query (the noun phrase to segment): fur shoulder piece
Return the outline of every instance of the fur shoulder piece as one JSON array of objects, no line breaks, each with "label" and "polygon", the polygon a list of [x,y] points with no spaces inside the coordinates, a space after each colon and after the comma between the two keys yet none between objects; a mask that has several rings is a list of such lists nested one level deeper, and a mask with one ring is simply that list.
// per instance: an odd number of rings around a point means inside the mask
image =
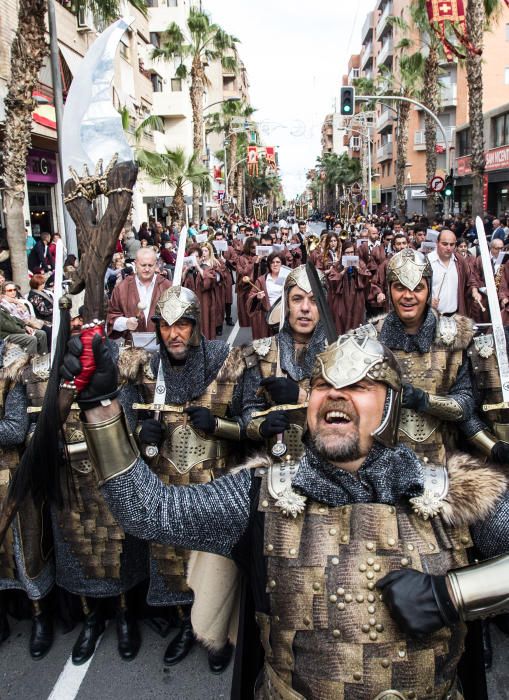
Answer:
[{"label": "fur shoulder piece", "polygon": [[242,470],[246,470],[269,469],[272,465],[272,461],[266,453],[262,452],[254,455],[250,458],[243,464],[236,467],[232,469],[230,473],[236,473]]},{"label": "fur shoulder piece", "polygon": [[453,350],[466,350],[471,343],[474,335],[474,325],[472,319],[456,314],[452,317],[440,316],[434,311],[437,320],[436,327],[435,346],[447,347]]},{"label": "fur shoulder piece", "polygon": [[244,356],[244,352],[242,346],[236,346],[231,349],[218,374],[216,380],[220,382],[236,382],[241,378],[243,373],[246,368],[246,362]]},{"label": "fur shoulder piece", "polygon": [[275,336],[259,339],[253,341],[252,345],[256,354],[260,357],[265,358],[273,348],[273,344],[275,346],[276,343]]},{"label": "fur shoulder piece", "polygon": [[119,378],[121,382],[134,382],[137,378],[142,368],[149,363],[150,355],[147,351],[142,348],[133,347],[125,349],[121,352],[118,361]]},{"label": "fur shoulder piece", "polygon": [[31,360],[30,356],[26,353],[16,344],[6,343],[3,348],[3,365],[0,370],[0,377],[4,380],[14,383],[23,381],[23,373],[29,365]]},{"label": "fur shoulder piece", "polygon": [[505,473],[493,464],[486,463],[465,453],[454,453],[447,461],[447,468],[449,479],[449,490],[442,503],[441,514],[445,522],[450,526],[471,525],[485,518],[493,509],[498,501],[505,493],[509,485],[509,480]]}]

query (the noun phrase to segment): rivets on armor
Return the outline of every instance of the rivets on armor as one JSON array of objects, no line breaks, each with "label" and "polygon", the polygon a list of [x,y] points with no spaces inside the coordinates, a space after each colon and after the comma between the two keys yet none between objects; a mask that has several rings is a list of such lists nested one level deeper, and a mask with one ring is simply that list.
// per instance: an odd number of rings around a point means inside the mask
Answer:
[{"label": "rivets on armor", "polygon": [[368,542],[366,545],[366,549],[369,551],[373,551],[375,547],[374,543],[372,542]]},{"label": "rivets on armor", "polygon": [[357,594],[356,599],[357,602],[360,603],[364,602],[364,596],[361,594]]},{"label": "rivets on armor", "polygon": [[326,508],[322,506],[320,506],[318,510],[319,513],[322,514],[326,512]]},{"label": "rivets on armor", "polygon": [[365,564],[360,564],[359,567],[359,571],[362,572],[366,572],[367,570],[367,565]]},{"label": "rivets on armor", "polygon": [[369,626],[374,627],[376,624],[376,619],[374,617],[370,617],[369,620]]},{"label": "rivets on armor", "polygon": [[370,556],[367,560],[367,564],[370,566],[373,566],[375,562],[375,560],[371,557]]},{"label": "rivets on armor", "polygon": [[466,536],[462,536],[460,539],[461,544],[465,545],[469,544],[469,538]]},{"label": "rivets on armor", "polygon": [[345,597],[345,602],[347,603],[351,603],[353,600],[353,596],[350,594],[346,594]]},{"label": "rivets on armor", "polygon": [[309,626],[311,623],[311,619],[307,616],[306,615],[303,619],[303,624],[307,626]]},{"label": "rivets on armor", "polygon": [[329,601],[332,603],[336,603],[337,601],[337,596],[333,594],[329,596]]},{"label": "rivets on armor", "polygon": [[348,542],[348,536],[346,535],[342,535],[341,538],[341,542],[346,543]]},{"label": "rivets on armor", "polygon": [[377,624],[375,630],[380,633],[384,631],[384,627],[383,624]]},{"label": "rivets on armor", "polygon": [[338,638],[342,635],[341,634],[340,630],[336,629],[334,629],[332,633],[332,635],[334,638]]},{"label": "rivets on armor", "polygon": [[393,538],[388,538],[387,542],[389,546],[393,547],[396,543],[395,539]]},{"label": "rivets on armor", "polygon": [[321,586],[319,582],[314,582],[312,587],[314,591],[320,591]]},{"label": "rivets on armor", "polygon": [[390,667],[390,661],[388,658],[384,658],[381,662],[382,667],[386,669]]},{"label": "rivets on armor", "polygon": [[432,686],[428,686],[426,689],[426,693],[429,694],[431,694],[433,692],[433,688]]},{"label": "rivets on armor", "polygon": [[369,625],[367,624],[363,624],[361,628],[363,633],[369,633],[370,629]]},{"label": "rivets on armor", "polygon": [[401,649],[398,651],[398,655],[400,658],[404,658],[406,656],[406,652],[405,649]]},{"label": "rivets on armor", "polygon": [[369,636],[370,640],[374,641],[378,639],[378,634],[375,632],[377,631],[371,631],[369,634]]},{"label": "rivets on armor", "polygon": [[337,534],[337,530],[336,528],[332,528],[329,530],[329,534],[332,536],[336,535]]},{"label": "rivets on armor", "polygon": [[405,557],[401,559],[401,564],[404,568],[405,567],[409,565],[409,559]]},{"label": "rivets on armor", "polygon": [[355,672],[353,675],[353,679],[356,681],[360,681],[362,678],[362,673],[360,672]]},{"label": "rivets on armor", "polygon": [[416,697],[416,693],[413,691],[409,691],[407,696],[409,700],[414,700]]},{"label": "rivets on armor", "polygon": [[409,551],[414,551],[415,548],[413,544],[408,544],[407,547]]},{"label": "rivets on armor", "polygon": [[368,590],[374,590],[375,586],[375,584],[374,583],[370,581],[367,585]]},{"label": "rivets on armor", "polygon": [[289,554],[292,556],[295,556],[296,555],[296,551],[298,551],[294,548],[290,548],[289,550]]},{"label": "rivets on armor", "polygon": [[340,586],[337,590],[337,594],[340,596],[344,596],[345,594],[345,589],[341,587]]},{"label": "rivets on armor", "polygon": [[427,457],[423,457],[423,461],[426,465],[429,461],[429,458]]},{"label": "rivets on armor", "polygon": [[375,602],[375,598],[374,594],[370,594],[372,593],[368,594],[367,599],[368,602],[371,603]]},{"label": "rivets on armor", "polygon": [[389,512],[390,514],[394,514],[395,512],[395,508],[391,506],[390,508],[389,506]]},{"label": "rivets on armor", "polygon": [[267,508],[269,505],[269,504],[268,500],[264,499],[266,500],[263,500],[261,504],[263,508]]},{"label": "rivets on armor", "polygon": [[381,565],[379,564],[375,564],[373,568],[375,572],[380,572],[381,570]]},{"label": "rivets on armor", "polygon": [[339,558],[337,557],[333,557],[331,560],[332,565],[336,565],[335,566],[339,564]]},{"label": "rivets on armor", "polygon": [[345,603],[341,602],[339,602],[336,607],[337,607],[337,609],[341,611],[345,610],[346,606]]},{"label": "rivets on armor", "polygon": [[276,586],[276,581],[274,580],[270,580],[268,586],[269,584],[269,588],[274,589]]},{"label": "rivets on armor", "polygon": [[277,623],[281,622],[280,621],[280,616],[276,615],[274,618],[274,622]]},{"label": "rivets on armor", "polygon": [[262,468],[259,470],[259,474],[262,475],[263,475],[267,472],[264,471],[266,470]]},{"label": "rivets on armor", "polygon": [[366,576],[368,580],[372,580],[374,577],[374,573],[370,571],[366,574]]},{"label": "rivets on armor", "polygon": [[435,550],[435,545],[433,543],[429,543],[428,546],[429,550],[431,551]]},{"label": "rivets on armor", "polygon": [[267,546],[267,550],[268,552],[272,552],[274,550],[274,546],[272,544],[268,544]]},{"label": "rivets on armor", "polygon": [[374,605],[370,605],[369,607],[368,605],[368,613],[370,614],[374,614],[376,609]]}]

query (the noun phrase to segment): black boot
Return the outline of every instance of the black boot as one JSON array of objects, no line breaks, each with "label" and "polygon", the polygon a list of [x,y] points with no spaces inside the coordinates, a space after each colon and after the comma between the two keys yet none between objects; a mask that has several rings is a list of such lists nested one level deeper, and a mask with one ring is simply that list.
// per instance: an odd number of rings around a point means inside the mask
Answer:
[{"label": "black boot", "polygon": [[105,627],[104,620],[98,610],[90,611],[87,606],[86,611],[86,617],[81,631],[74,645],[72,652],[72,661],[74,665],[81,665],[87,662],[94,653],[98,639],[104,631]]},{"label": "black boot", "polygon": [[226,317],[226,325],[231,327],[235,325],[232,319],[231,314],[231,309],[232,305],[231,304],[227,304],[225,305]]},{"label": "black boot", "polygon": [[194,633],[191,625],[190,612],[191,606],[186,606],[181,608],[181,626],[179,632],[170,643],[167,648],[164,657],[164,663],[168,665],[173,665],[177,664],[187,656],[195,641]]},{"label": "black boot", "polygon": [[30,654],[33,659],[42,659],[49,651],[53,643],[53,622],[49,613],[42,611],[38,603],[33,603],[34,612],[32,620],[32,628],[29,646]]},{"label": "black boot", "polygon": [[10,634],[10,628],[6,612],[4,608],[0,606],[0,644],[8,638]]},{"label": "black boot", "polygon": [[489,622],[483,619],[482,624],[482,637],[483,651],[484,665],[486,670],[490,670],[492,666],[493,656],[491,637]]},{"label": "black boot", "polygon": [[141,638],[139,628],[137,622],[130,614],[125,605],[121,604],[117,612],[116,625],[117,629],[118,647],[119,654],[121,658],[127,661],[133,660],[138,654],[141,644]]},{"label": "black boot", "polygon": [[509,613],[506,613],[499,615],[491,619],[496,625],[498,629],[506,635],[509,635]]},{"label": "black boot", "polygon": [[232,657],[234,646],[228,641],[223,648],[217,651],[215,650],[209,650],[208,655],[208,663],[211,672],[215,674],[221,674],[228,666]]},{"label": "black boot", "polygon": [[216,326],[216,336],[222,336],[222,326],[218,326],[217,328]]}]

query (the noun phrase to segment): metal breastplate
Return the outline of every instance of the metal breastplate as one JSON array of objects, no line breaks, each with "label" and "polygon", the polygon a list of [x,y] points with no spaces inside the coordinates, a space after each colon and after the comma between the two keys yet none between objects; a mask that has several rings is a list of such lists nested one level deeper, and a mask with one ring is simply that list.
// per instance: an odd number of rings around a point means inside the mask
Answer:
[{"label": "metal breastplate", "polygon": [[262,698],[284,700],[303,697],[307,700],[329,697],[338,700],[370,700],[399,692],[406,698],[426,698],[430,700],[445,700],[454,687],[456,666],[461,656],[466,628],[463,624],[441,630],[417,641],[401,632],[380,599],[375,583],[390,571],[408,567],[433,574],[444,574],[448,569],[467,565],[466,547],[472,544],[467,528],[450,529],[438,517],[425,521],[411,512],[409,507],[378,504],[355,504],[332,508],[308,499],[304,512],[294,518],[283,516],[270,492],[264,475],[258,509],[265,514],[264,548],[267,564],[267,590],[270,600],[270,614],[257,614],[267,662]]},{"label": "metal breastplate", "polygon": [[488,425],[499,439],[509,443],[509,410],[502,408],[490,409],[486,407],[502,403],[503,397],[497,359],[495,351],[493,336],[489,334],[474,338],[474,341],[468,351],[468,355],[471,359],[474,380],[481,397],[480,409],[483,421]]},{"label": "metal breastplate", "polygon": [[[463,361],[463,354],[461,350],[454,350],[433,346],[429,352],[421,354],[399,350],[392,350],[401,365],[403,383],[410,383],[414,386],[432,394],[444,395],[449,393],[451,387],[454,383]],[[408,445],[421,457],[425,457],[430,460],[444,463],[446,450],[444,446],[444,440],[449,436],[450,430],[444,434],[443,421],[426,413],[418,412],[412,409],[402,408],[401,412],[399,429],[401,442]]]}]

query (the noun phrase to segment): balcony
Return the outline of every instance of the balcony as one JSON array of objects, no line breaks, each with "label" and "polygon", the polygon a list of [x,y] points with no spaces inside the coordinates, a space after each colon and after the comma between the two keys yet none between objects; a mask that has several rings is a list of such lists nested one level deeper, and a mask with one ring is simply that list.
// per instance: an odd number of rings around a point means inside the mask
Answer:
[{"label": "balcony", "polygon": [[448,107],[457,106],[457,83],[454,82],[448,85],[442,85],[440,89],[440,103],[443,108]]},{"label": "balcony", "polygon": [[377,57],[377,65],[380,66],[385,65],[389,68],[392,64],[392,61],[394,53],[394,43],[392,37],[390,37],[383,43],[380,51]]},{"label": "balcony", "polygon": [[360,66],[361,70],[365,70],[367,66],[368,67],[372,65],[373,59],[373,46],[371,41],[363,46],[363,53],[362,51]]},{"label": "balcony", "polygon": [[359,79],[360,75],[360,69],[358,68],[352,68],[349,73],[348,76],[348,84],[351,85],[353,84],[353,81]]},{"label": "balcony", "polygon": [[149,28],[150,32],[165,32],[169,25],[174,21],[181,26],[185,26],[186,14],[186,7],[182,4],[175,6],[168,6],[160,0],[151,0],[151,4],[148,7]]},{"label": "balcony", "polygon": [[388,20],[392,15],[393,11],[393,7],[392,0],[389,0],[385,5],[376,26],[376,38],[379,42],[388,30],[392,31],[392,25]]},{"label": "balcony", "polygon": [[162,117],[178,117],[182,118],[191,116],[191,108],[188,90],[179,92],[166,89],[161,92],[154,92],[152,96],[152,113]]},{"label": "balcony", "polygon": [[[425,130],[417,130],[414,135],[414,150],[419,151],[423,151],[426,147],[425,134]],[[444,127],[448,141],[449,145],[454,145],[455,141],[455,127]],[[440,130],[437,130],[436,137],[436,142],[437,146],[441,146],[445,148],[446,144],[444,142],[442,134]]]},{"label": "balcony", "polygon": [[382,132],[392,128],[394,123],[394,112],[388,108],[381,112],[376,122],[376,127],[377,131]]},{"label": "balcony", "polygon": [[377,149],[376,156],[377,154],[377,160],[379,163],[388,160],[392,160],[393,152],[393,145],[392,141],[384,144],[384,145]]},{"label": "balcony", "polygon": [[369,12],[366,17],[362,30],[361,37],[361,42],[364,43],[372,38],[373,26],[373,12]]},{"label": "balcony", "polygon": [[359,136],[354,136],[349,138],[349,148],[353,151],[360,151],[361,149],[361,137]]}]

